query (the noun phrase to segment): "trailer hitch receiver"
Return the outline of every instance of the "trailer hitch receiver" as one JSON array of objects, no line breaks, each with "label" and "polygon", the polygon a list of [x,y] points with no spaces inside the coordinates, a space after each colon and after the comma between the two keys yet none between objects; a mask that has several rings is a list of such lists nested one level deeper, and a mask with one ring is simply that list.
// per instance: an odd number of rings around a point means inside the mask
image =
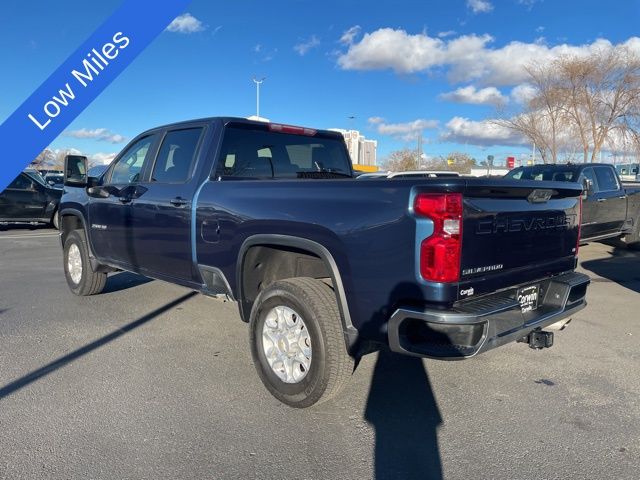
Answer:
[{"label": "trailer hitch receiver", "polygon": [[553,345],[554,333],[550,331],[534,330],[527,335],[517,340],[517,342],[522,343],[527,343],[530,348],[537,349],[549,348]]}]

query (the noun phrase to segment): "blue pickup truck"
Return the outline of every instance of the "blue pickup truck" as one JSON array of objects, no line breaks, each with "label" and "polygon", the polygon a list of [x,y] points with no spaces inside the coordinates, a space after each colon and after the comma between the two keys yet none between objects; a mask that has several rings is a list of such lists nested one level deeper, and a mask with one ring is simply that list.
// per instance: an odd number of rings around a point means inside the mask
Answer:
[{"label": "blue pickup truck", "polygon": [[589,278],[575,271],[579,240],[581,186],[573,183],[461,178],[413,178],[356,180],[342,135],[335,132],[234,118],[215,117],[153,128],[131,141],[100,177],[88,177],[86,157],[67,157],[60,221],[66,280],[73,294],[93,295],[103,290],[109,271],[127,270],[238,302],[240,318],[249,324],[251,350],[260,379],[275,397],[292,407],[306,407],[335,396],[351,375],[357,358],[384,345],[401,354],[450,360],[471,357],[511,341],[521,341],[536,349],[552,345],[553,332],[542,329],[565,320],[584,307]]}]

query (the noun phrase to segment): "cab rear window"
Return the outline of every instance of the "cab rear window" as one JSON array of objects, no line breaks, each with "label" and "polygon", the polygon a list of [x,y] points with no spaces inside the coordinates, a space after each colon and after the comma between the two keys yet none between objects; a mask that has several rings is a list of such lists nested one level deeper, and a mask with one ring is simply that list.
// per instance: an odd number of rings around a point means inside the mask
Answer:
[{"label": "cab rear window", "polygon": [[310,135],[301,135],[231,127],[226,130],[215,176],[219,178],[258,179],[263,178],[321,178],[317,175],[327,174],[329,179],[332,175],[341,176],[351,176],[351,162],[345,147],[341,140]]},{"label": "cab rear window", "polygon": [[523,167],[512,170],[505,175],[505,178],[523,180],[550,181],[573,182],[577,181],[577,178],[575,169],[559,169],[556,167],[546,167]]}]

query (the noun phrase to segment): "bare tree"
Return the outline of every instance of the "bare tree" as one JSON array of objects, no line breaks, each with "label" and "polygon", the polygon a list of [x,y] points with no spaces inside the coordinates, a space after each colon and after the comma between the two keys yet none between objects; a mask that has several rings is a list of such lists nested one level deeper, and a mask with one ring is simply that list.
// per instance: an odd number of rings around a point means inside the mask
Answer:
[{"label": "bare tree", "polygon": [[561,92],[563,109],[569,114],[582,142],[584,162],[588,161],[591,150],[590,161],[595,161],[599,153],[609,141],[615,142],[615,137],[626,137],[637,138],[638,126],[640,115],[640,58],[627,48],[619,48],[599,51],[584,58],[576,57],[562,57],[556,60],[553,65],[558,77],[558,88]]},{"label": "bare tree", "polygon": [[391,171],[398,172],[403,171],[418,170],[420,167],[419,155],[417,150],[409,149],[401,149],[403,150],[398,150],[391,153],[389,155],[383,163],[384,168]]},{"label": "bare tree", "polygon": [[536,64],[525,67],[530,82],[536,93],[526,104],[521,112],[507,115],[502,119],[496,121],[496,123],[516,131],[535,145],[544,163],[556,163],[560,151],[564,148],[564,143],[568,137],[564,134],[569,127],[568,117],[563,104],[563,97],[557,85],[558,80],[556,70],[545,65]]},{"label": "bare tree", "polygon": [[515,130],[535,144],[544,162],[556,163],[561,152],[572,157],[577,147],[581,149],[583,161],[595,161],[601,150],[619,138],[632,139],[632,143],[639,145],[640,111],[640,58],[628,48],[618,47],[594,52],[586,56],[563,56],[548,64],[532,65],[526,68],[530,83],[534,86],[536,93],[520,112],[507,115],[496,123]]},{"label": "bare tree", "polygon": [[458,172],[462,174],[469,174],[474,166],[476,166],[476,160],[464,152],[452,152],[445,157],[441,156],[427,162],[427,169],[438,170],[446,170]]}]

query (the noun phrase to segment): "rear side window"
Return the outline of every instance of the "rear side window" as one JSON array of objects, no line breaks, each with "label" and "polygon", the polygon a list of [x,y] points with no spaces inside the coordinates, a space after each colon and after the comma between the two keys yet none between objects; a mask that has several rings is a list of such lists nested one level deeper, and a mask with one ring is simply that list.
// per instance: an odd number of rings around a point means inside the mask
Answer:
[{"label": "rear side window", "polygon": [[336,139],[230,127],[226,131],[216,171],[216,177],[229,178],[319,178],[318,174],[334,174],[351,176],[351,163],[343,143]]},{"label": "rear side window", "polygon": [[151,178],[152,182],[171,183],[182,183],[188,181],[193,166],[200,137],[202,133],[203,128],[192,128],[186,129],[171,131],[166,134],[164,138],[156,160]]},{"label": "rear side window", "polygon": [[7,188],[11,189],[22,190],[27,190],[32,188],[33,183],[25,174],[20,174]]},{"label": "rear side window", "polygon": [[614,172],[613,168],[605,167],[595,167],[594,169],[600,191],[614,191],[619,189],[618,182]]}]

